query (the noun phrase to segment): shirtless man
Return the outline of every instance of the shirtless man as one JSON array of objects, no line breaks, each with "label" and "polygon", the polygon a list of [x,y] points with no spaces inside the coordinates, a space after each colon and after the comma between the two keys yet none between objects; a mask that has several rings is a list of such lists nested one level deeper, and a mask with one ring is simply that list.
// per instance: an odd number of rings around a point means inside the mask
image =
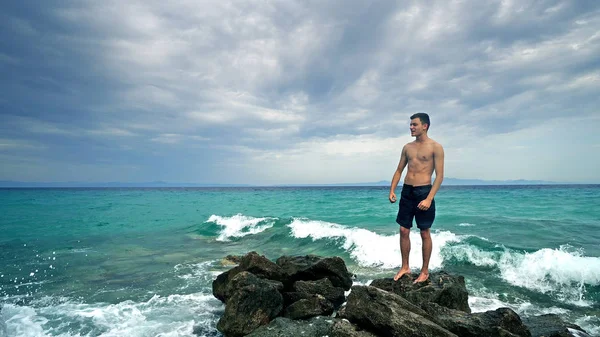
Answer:
[{"label": "shirtless man", "polygon": [[[417,113],[411,116],[410,130],[412,136],[416,137],[415,141],[408,143],[403,147],[400,160],[392,180],[389,199],[392,204],[396,201],[395,189],[399,182],[404,169],[408,164],[408,169],[402,189],[396,221],[400,226],[400,245],[402,261],[402,266],[394,278],[395,282],[406,274],[410,274],[409,260],[410,248],[410,230],[412,226],[414,217],[422,239],[422,247],[423,263],[420,274],[414,283],[423,282],[427,280],[429,276],[428,266],[432,250],[432,242],[430,232],[435,216],[435,204],[434,197],[442,184],[444,173],[444,152],[442,146],[427,135],[430,125],[429,116],[425,113]],[[432,186],[430,181],[435,170],[436,176]]]}]

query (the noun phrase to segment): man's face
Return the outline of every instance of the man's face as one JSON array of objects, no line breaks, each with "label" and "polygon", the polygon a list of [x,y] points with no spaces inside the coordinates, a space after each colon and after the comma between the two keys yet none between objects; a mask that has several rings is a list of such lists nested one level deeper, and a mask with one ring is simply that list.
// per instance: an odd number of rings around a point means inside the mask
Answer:
[{"label": "man's face", "polygon": [[411,136],[417,137],[419,136],[426,131],[426,127],[422,124],[420,118],[413,118],[415,119],[411,119],[410,126]]}]

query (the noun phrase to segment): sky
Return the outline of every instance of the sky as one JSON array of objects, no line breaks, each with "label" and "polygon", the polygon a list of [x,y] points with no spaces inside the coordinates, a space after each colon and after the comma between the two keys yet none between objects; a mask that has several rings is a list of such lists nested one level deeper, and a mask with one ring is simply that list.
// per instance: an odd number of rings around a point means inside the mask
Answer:
[{"label": "sky", "polygon": [[430,137],[443,145],[445,156],[445,177],[494,180],[521,179],[600,183],[600,1],[518,0],[331,1],[255,0],[240,1],[156,0],[57,0],[3,2],[0,18],[0,180],[35,182],[142,182],[155,181],[233,184],[302,184],[370,182],[392,179],[403,145],[410,141],[409,117],[418,111],[431,115]]}]

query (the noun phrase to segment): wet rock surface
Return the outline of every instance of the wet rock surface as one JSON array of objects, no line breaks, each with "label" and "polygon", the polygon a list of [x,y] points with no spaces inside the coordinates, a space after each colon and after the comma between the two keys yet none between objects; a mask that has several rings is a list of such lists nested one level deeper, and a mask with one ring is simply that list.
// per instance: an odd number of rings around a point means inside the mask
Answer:
[{"label": "wet rock surface", "polygon": [[[444,336],[477,337],[589,337],[587,333],[577,325],[566,323],[558,315],[545,315],[523,319],[510,308],[500,308],[486,312],[472,313],[468,303],[468,294],[463,277],[442,271],[431,273],[428,281],[413,285],[412,275],[406,275],[397,281],[387,278],[373,280],[369,285],[352,285],[352,276],[341,257],[299,256],[281,256],[274,262],[253,251],[235,259],[240,264],[217,276],[213,283],[213,295],[225,304],[225,310],[217,325],[217,329],[227,337],[249,336],[308,337],[343,337],[403,336],[430,337]],[[227,256],[228,261],[235,260]]]}]

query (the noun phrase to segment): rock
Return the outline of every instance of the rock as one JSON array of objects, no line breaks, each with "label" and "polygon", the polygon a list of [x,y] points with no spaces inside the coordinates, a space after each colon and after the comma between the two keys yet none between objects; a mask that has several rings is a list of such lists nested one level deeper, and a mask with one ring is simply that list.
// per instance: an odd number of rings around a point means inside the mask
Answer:
[{"label": "rock", "polygon": [[231,280],[239,273],[244,271],[238,266],[218,275],[216,279],[212,283],[212,291],[214,296],[221,301],[225,303],[229,297],[229,295],[227,292],[227,286]]},{"label": "rock", "polygon": [[298,320],[299,319],[305,319],[310,318],[316,316],[327,316],[332,314],[334,310],[334,307],[332,303],[324,297],[320,295],[313,295],[311,298],[303,299],[295,302],[289,306],[285,308],[283,316],[289,318]]},{"label": "rock", "polygon": [[240,263],[242,256],[231,255],[227,255],[226,257],[221,260],[221,265],[226,266],[237,265]]},{"label": "rock", "polygon": [[350,323],[347,319],[342,319],[335,322],[332,326],[329,332],[328,336],[333,337],[377,337],[377,335],[365,330],[361,330],[356,326]]},{"label": "rock", "polygon": [[227,284],[225,293],[232,294],[239,289],[256,284],[269,285],[273,287],[280,292],[283,290],[283,286],[282,282],[265,279],[260,279],[252,273],[246,271],[242,271],[232,278],[230,282]]},{"label": "rock", "polygon": [[316,294],[322,295],[336,307],[338,307],[345,302],[345,293],[343,288],[338,287],[334,287],[330,280],[324,277],[323,279],[315,281],[298,281],[294,283],[293,287],[294,291],[298,293],[302,293],[311,295]]},{"label": "rock", "polygon": [[239,266],[242,270],[250,272],[257,276],[261,278],[279,281],[283,281],[285,276],[283,269],[275,263],[271,261],[264,256],[260,255],[255,252],[250,252],[241,258]]},{"label": "rock", "polygon": [[429,316],[426,312],[406,300],[400,296],[371,286],[353,286],[348,298],[342,318],[346,318],[353,323],[380,336],[443,337],[458,337],[456,335],[423,316]]},{"label": "rock", "polygon": [[243,336],[250,333],[260,326],[268,324],[273,319],[279,315],[283,308],[283,299],[281,294],[271,282],[261,279],[250,273],[245,271],[237,274],[231,281],[231,287],[238,284],[238,288],[228,290],[230,295],[226,303],[224,314],[217,323],[217,329],[225,335],[229,337],[234,337]]},{"label": "rock", "polygon": [[294,320],[282,317],[278,317],[268,325],[260,327],[246,337],[322,337],[326,336],[333,337],[377,337],[377,335],[359,328],[350,323],[348,320],[319,316],[306,320]]},{"label": "rock", "polygon": [[284,306],[288,306],[300,300],[305,299],[309,299],[315,295],[313,294],[297,292],[283,292],[282,294],[284,301]]},{"label": "rock", "polygon": [[277,265],[282,268],[291,284],[299,280],[307,280],[305,281],[319,280],[323,278],[328,278],[335,287],[340,287],[348,291],[352,285],[352,274],[348,272],[344,261],[339,257],[330,257],[324,258],[312,255],[305,256],[282,256],[276,260]]},{"label": "rock", "polygon": [[436,303],[427,302],[422,304],[422,308],[429,313],[435,322],[446,329],[462,337],[472,337],[487,336],[491,337],[512,336],[531,337],[531,333],[521,320],[518,314],[508,308],[500,308],[496,310],[479,313],[468,313],[458,310],[451,309],[441,306]]},{"label": "rock", "polygon": [[230,295],[227,292],[227,286],[231,280],[239,273],[243,271],[248,271],[260,278],[278,281],[284,281],[284,274],[282,269],[277,265],[263,256],[259,255],[255,252],[251,252],[241,257],[239,265],[217,276],[217,277],[212,284],[213,296],[225,303]]},{"label": "rock", "polygon": [[559,315],[552,314],[543,315],[523,318],[523,322],[527,325],[530,330],[533,337],[591,337],[588,333],[579,326],[574,324],[564,322]]},{"label": "rock", "polygon": [[420,305],[425,302],[433,302],[445,307],[463,311],[469,313],[471,312],[468,302],[468,292],[465,284],[464,277],[451,275],[443,271],[430,273],[429,279],[425,282],[414,285],[410,276],[404,276],[399,280],[395,282],[392,278],[378,279],[374,280],[370,285],[386,291],[392,292],[405,298],[416,305]]},{"label": "rock", "polygon": [[[395,306],[411,312],[417,315],[422,316],[429,319],[433,318],[424,310],[398,295],[385,291],[381,292],[381,289],[370,286],[353,286],[350,294],[348,297],[346,306],[339,310],[341,313],[347,313],[352,310],[362,310],[361,306],[355,306],[361,303],[360,301],[365,301],[377,299],[381,302],[392,302]],[[352,297],[354,302],[349,302]]]},{"label": "rock", "polygon": [[275,319],[268,325],[260,327],[246,337],[321,337],[329,335],[329,331],[334,322],[334,319],[320,316],[305,320],[298,321],[283,317],[279,317]]},{"label": "rock", "polygon": [[[557,315],[544,315],[522,319],[513,310],[505,308],[479,313],[471,313],[464,278],[443,272],[433,272],[425,283],[413,284],[414,275],[407,275],[396,282],[389,278],[374,280],[370,286],[352,286],[352,277],[342,259],[338,257],[298,256],[281,256],[275,263],[255,252],[250,252],[237,260],[229,255],[225,260],[240,263],[231,269],[217,276],[213,283],[213,295],[225,303],[225,310],[216,327],[226,337],[254,336],[267,337],[275,336],[282,337],[372,337],[376,336],[457,337],[590,337],[587,333],[577,325],[566,323]],[[198,335],[217,336],[218,332],[197,325],[193,332]],[[351,292],[346,300],[344,293],[351,288]]]}]

